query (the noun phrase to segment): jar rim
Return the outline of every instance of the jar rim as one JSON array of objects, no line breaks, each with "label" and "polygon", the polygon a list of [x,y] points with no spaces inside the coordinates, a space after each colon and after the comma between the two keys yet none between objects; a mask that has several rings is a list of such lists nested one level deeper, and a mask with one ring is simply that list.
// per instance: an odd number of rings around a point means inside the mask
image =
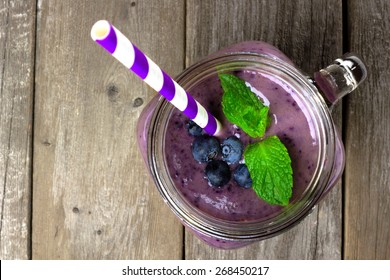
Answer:
[{"label": "jar rim", "polygon": [[[274,236],[290,228],[299,222],[308,214],[321,197],[325,190],[331,173],[335,151],[334,138],[334,126],[329,112],[325,102],[317,90],[304,75],[291,65],[279,59],[262,54],[244,53],[230,53],[209,58],[201,61],[186,69],[175,80],[186,89],[189,84],[206,73],[212,72],[222,66],[232,69],[246,65],[274,69],[283,72],[297,84],[305,88],[305,98],[310,99],[311,104],[316,107],[316,117],[318,121],[318,129],[320,141],[317,167],[307,188],[304,203],[300,204],[296,203],[288,205],[278,216],[281,220],[276,222],[266,220],[260,221],[244,222],[245,228],[242,222],[225,221],[211,217],[192,207],[190,203],[180,196],[172,181],[169,180],[169,173],[164,165],[165,158],[161,150],[161,137],[165,137],[166,123],[169,118],[169,112],[173,112],[173,107],[165,99],[161,98],[152,116],[150,132],[148,139],[148,161],[152,175],[160,193],[165,201],[185,225],[205,235],[225,240],[260,240]],[[325,164],[332,164],[329,168]]]}]

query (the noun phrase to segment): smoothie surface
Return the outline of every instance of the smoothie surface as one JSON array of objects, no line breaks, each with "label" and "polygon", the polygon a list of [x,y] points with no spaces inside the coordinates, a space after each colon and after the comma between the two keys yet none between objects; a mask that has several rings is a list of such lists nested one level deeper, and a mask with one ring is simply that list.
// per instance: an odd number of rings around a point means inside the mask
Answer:
[{"label": "smoothie surface", "polygon": [[[239,187],[232,177],[227,184],[220,188],[211,186],[205,176],[205,169],[206,163],[199,163],[192,156],[191,147],[194,137],[189,135],[185,127],[189,119],[179,111],[174,109],[169,121],[165,138],[165,150],[167,166],[172,179],[176,187],[186,200],[195,207],[208,215],[228,221],[257,221],[269,218],[279,213],[284,207],[268,204],[257,196],[253,189],[246,189]],[[233,73],[245,81],[251,90],[261,98],[264,104],[270,107],[269,113],[273,122],[267,130],[265,137],[272,135],[277,135],[286,147],[292,160],[293,178],[293,193],[290,203],[301,196],[312,177],[317,164],[319,148],[317,139],[310,112],[295,91],[281,80],[267,75],[248,70]],[[241,139],[244,146],[261,140],[251,138],[247,135],[241,129],[227,121],[222,112],[221,101],[223,91],[218,77],[214,75],[200,82],[188,91],[191,95],[216,117],[223,124],[223,129],[217,137],[220,142],[227,137],[234,135]],[[229,166],[233,172],[237,164]]]}]

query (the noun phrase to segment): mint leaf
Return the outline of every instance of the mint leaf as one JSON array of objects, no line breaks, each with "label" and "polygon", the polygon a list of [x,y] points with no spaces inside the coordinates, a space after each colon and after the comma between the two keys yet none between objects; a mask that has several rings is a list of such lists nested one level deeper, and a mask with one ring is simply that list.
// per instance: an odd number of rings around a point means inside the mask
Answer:
[{"label": "mint leaf", "polygon": [[[252,179],[252,186],[257,195],[268,203],[285,206],[289,203],[292,193],[293,180],[292,175],[291,160],[286,148],[277,136],[271,136],[264,140],[247,146],[244,153],[244,158]],[[232,123],[237,125],[250,136],[254,138],[263,137],[267,128],[272,121],[268,114],[269,107],[265,106],[256,95],[246,85],[244,81],[234,75],[226,74],[219,74],[219,78],[224,92],[222,99],[222,108],[226,118]]]},{"label": "mint leaf", "polygon": [[246,86],[244,81],[234,75],[228,74],[219,74],[219,78],[224,92],[222,99],[222,109],[227,119],[232,123],[238,126],[252,138],[262,137],[271,121],[270,117],[268,115],[269,107],[263,105],[263,104],[255,94]]},{"label": "mint leaf", "polygon": [[257,195],[268,203],[280,205],[284,206],[288,205],[292,192],[292,187],[293,183],[292,176],[291,160],[288,153],[287,149],[277,136],[271,136],[264,140],[247,146],[244,152],[244,158],[252,179],[252,186]]}]

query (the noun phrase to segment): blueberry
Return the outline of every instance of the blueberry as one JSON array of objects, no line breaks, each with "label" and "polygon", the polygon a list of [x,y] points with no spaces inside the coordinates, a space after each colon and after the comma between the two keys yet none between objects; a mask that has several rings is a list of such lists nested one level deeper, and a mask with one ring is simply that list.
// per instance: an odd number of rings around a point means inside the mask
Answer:
[{"label": "blueberry", "polygon": [[194,159],[198,161],[199,162],[207,162],[215,158],[220,152],[220,147],[219,142],[217,138],[205,135],[203,136],[199,136],[194,139],[192,146],[192,152]]},{"label": "blueberry", "polygon": [[243,145],[241,141],[235,136],[231,136],[223,141],[222,146],[221,144],[222,150],[222,159],[225,160],[228,164],[232,164],[236,163],[241,159],[243,151]]},{"label": "blueberry", "polygon": [[234,180],[238,183],[238,185],[246,189],[251,188],[252,184],[252,179],[251,179],[249,171],[246,165],[244,164],[239,164],[235,170],[234,169],[233,176]]},{"label": "blueberry", "polygon": [[211,160],[207,165],[205,171],[208,180],[210,184],[216,187],[221,187],[229,182],[229,181],[231,177],[231,173],[229,167],[227,163],[221,160]]},{"label": "blueberry", "polygon": [[198,136],[202,135],[203,131],[203,129],[193,121],[191,120],[188,122],[187,122],[185,126],[188,132],[191,136]]}]

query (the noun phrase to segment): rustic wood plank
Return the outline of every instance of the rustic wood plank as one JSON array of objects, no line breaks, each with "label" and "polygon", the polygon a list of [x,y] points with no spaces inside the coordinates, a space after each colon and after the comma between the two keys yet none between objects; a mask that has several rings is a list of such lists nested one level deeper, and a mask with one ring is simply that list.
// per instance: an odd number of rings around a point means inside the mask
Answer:
[{"label": "rustic wood plank", "polygon": [[30,229],[31,175],[32,119],[35,39],[35,1],[12,1],[0,0],[0,7],[0,186],[0,259],[30,259],[30,243],[31,233]]},{"label": "rustic wood plank", "polygon": [[346,141],[347,161],[345,177],[345,259],[390,259],[390,221],[389,217],[390,209],[390,110],[390,100],[388,96],[390,84],[390,35],[388,31],[390,27],[390,2],[385,0],[373,1],[360,1],[348,1],[350,45],[351,50],[361,55],[367,66],[369,75],[367,79],[356,92],[348,96],[346,115]]},{"label": "rustic wood plank", "polygon": [[153,91],[92,41],[90,37],[90,30],[94,22],[101,19],[108,19],[169,73],[176,76],[184,67],[184,2],[179,0],[161,1],[62,1],[47,1],[39,0],[38,6],[37,66],[34,147],[34,176],[33,239],[32,250],[34,259],[177,259],[182,257],[182,226],[164,203],[149,177],[140,155],[136,141],[135,128],[138,117],[145,104],[155,95]]},{"label": "rustic wood plank", "polygon": [[[187,37],[186,60],[187,66],[207,55],[223,47],[245,40],[263,40],[275,45],[288,55],[300,68],[309,73],[325,66],[342,53],[342,12],[341,1],[334,0],[290,1],[201,1],[188,0],[187,5]],[[185,259],[341,259],[341,238],[342,234],[341,217],[341,184],[339,183],[318,206],[311,215],[295,228],[277,237],[237,250],[220,250],[209,247],[187,232],[185,236]],[[341,106],[336,109],[334,116],[340,126],[341,123]]]}]

